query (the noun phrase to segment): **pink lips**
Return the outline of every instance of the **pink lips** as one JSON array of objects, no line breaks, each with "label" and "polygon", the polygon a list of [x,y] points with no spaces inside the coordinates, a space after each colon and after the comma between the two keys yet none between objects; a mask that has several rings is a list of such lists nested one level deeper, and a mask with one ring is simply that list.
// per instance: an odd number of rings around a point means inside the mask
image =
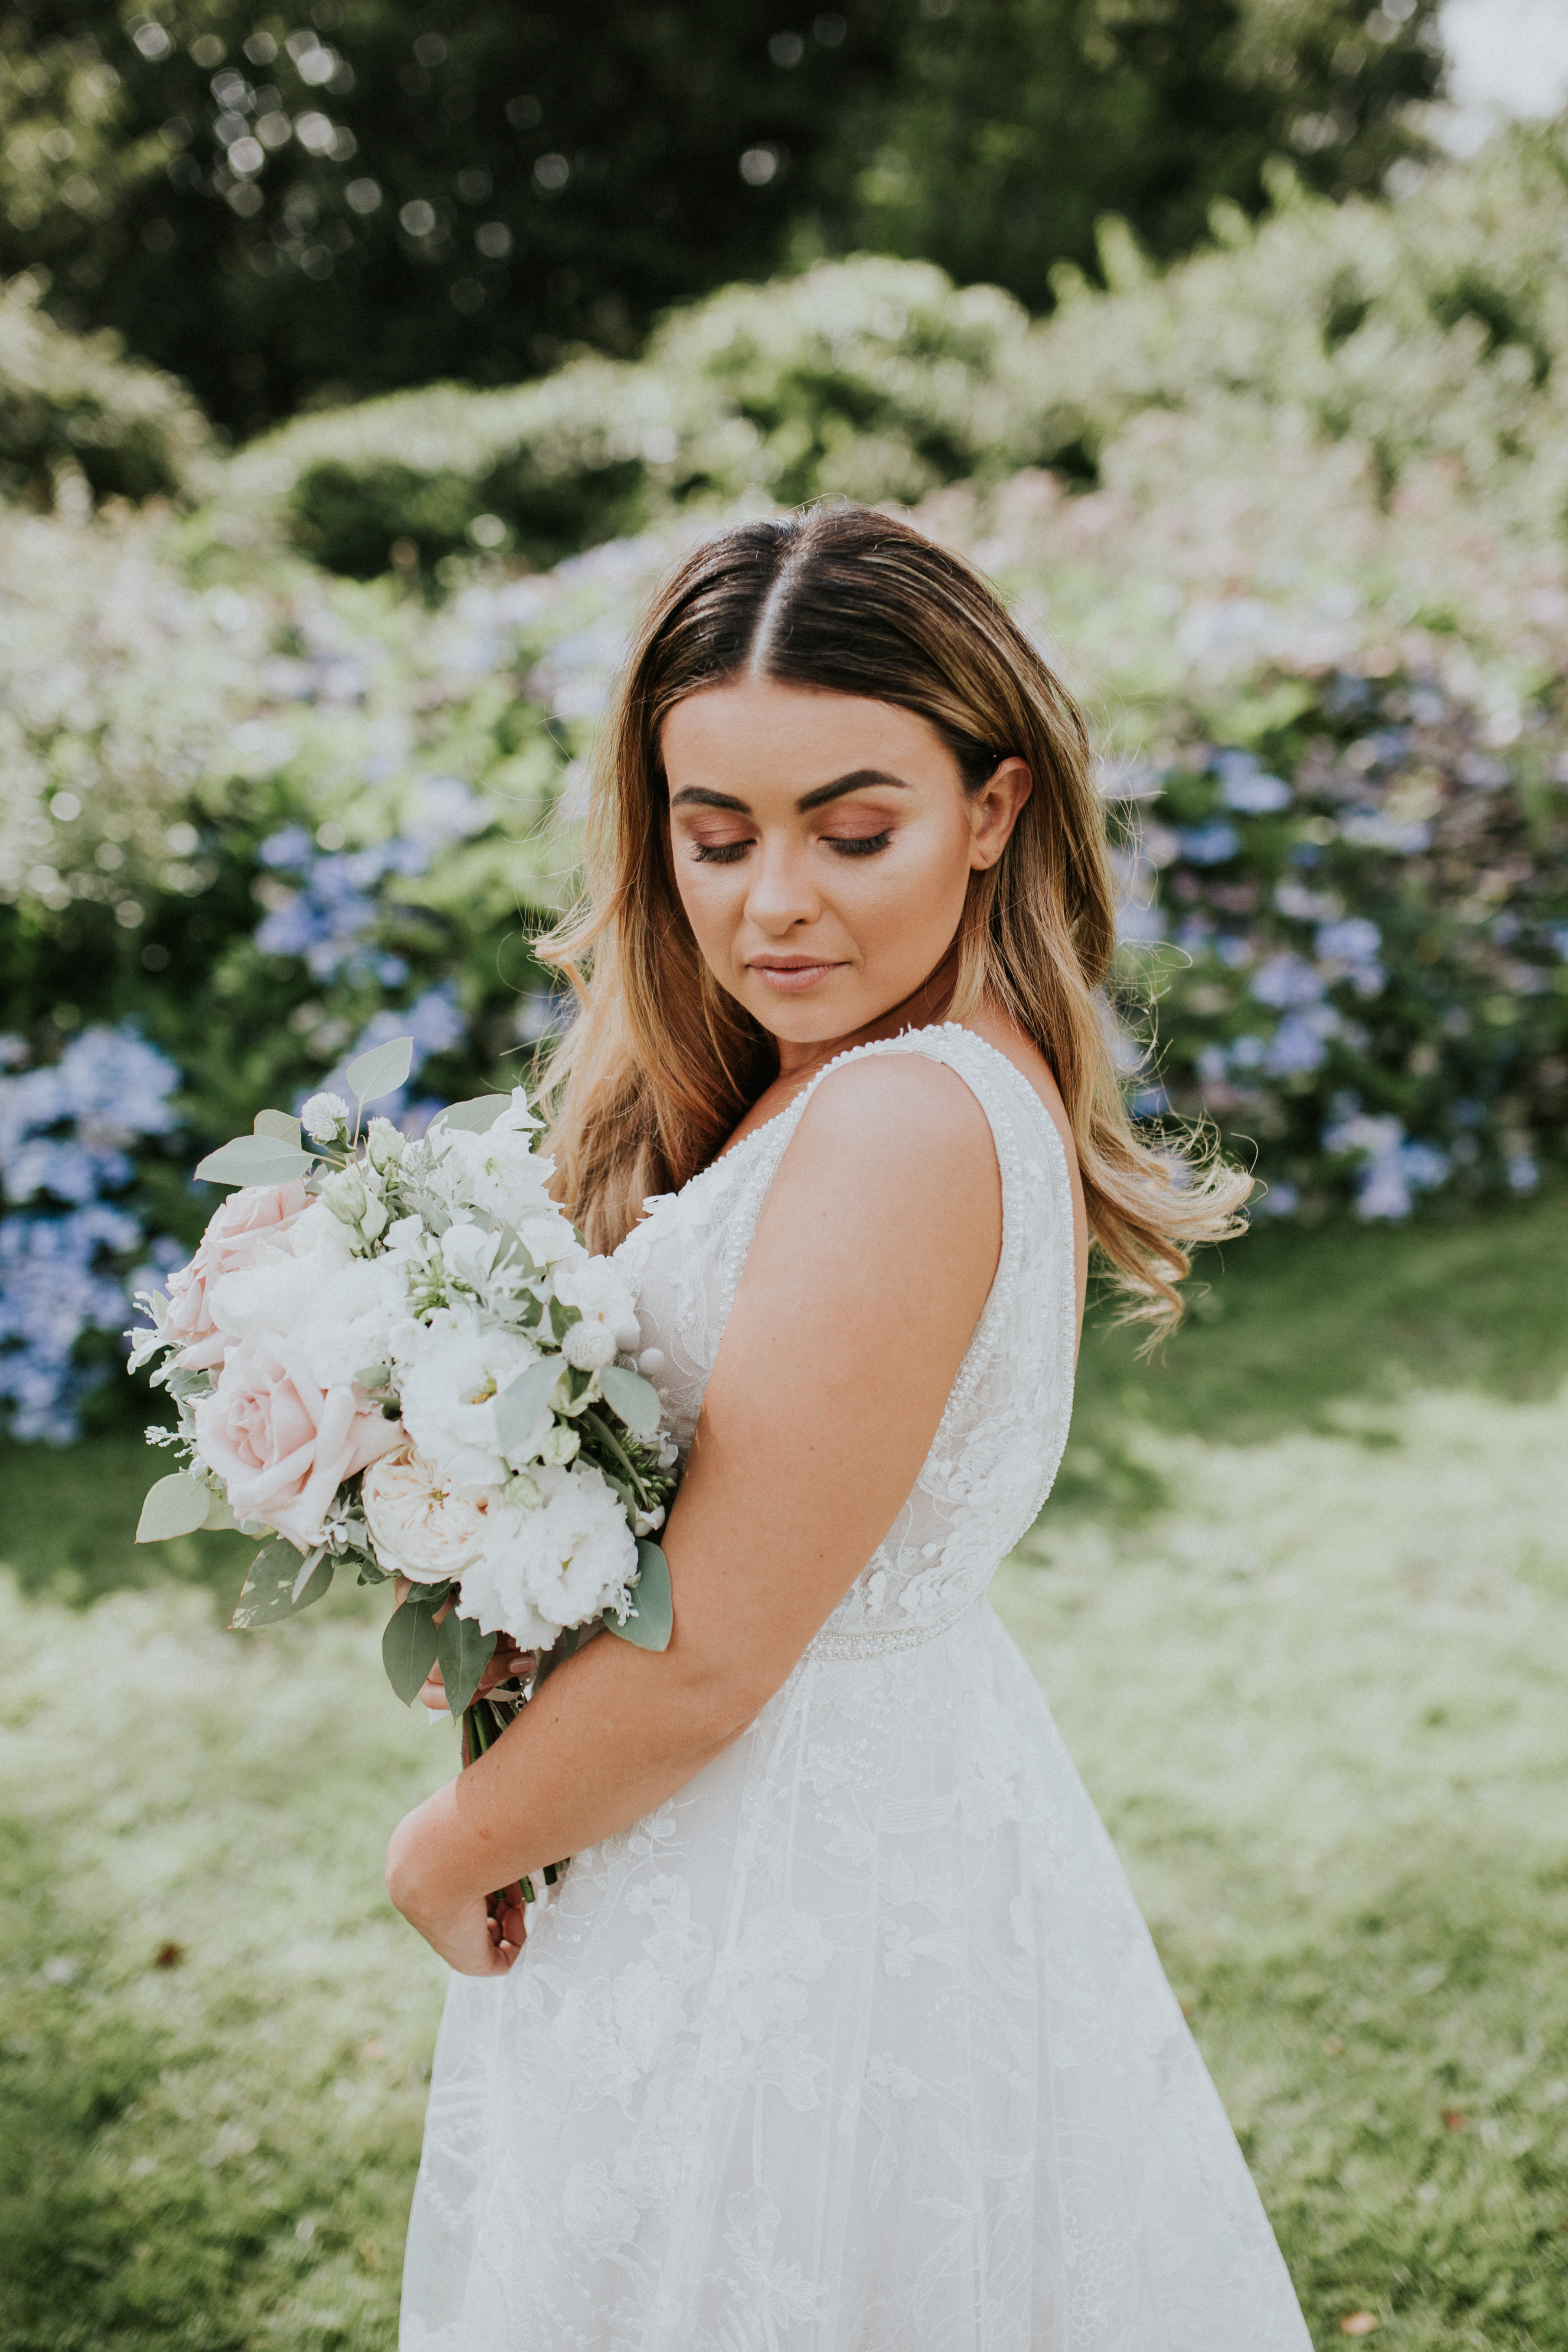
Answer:
[{"label": "pink lips", "polygon": [[799,960],[772,961],[753,960],[750,967],[767,986],[777,992],[789,993],[803,992],[840,967],[833,961]]}]

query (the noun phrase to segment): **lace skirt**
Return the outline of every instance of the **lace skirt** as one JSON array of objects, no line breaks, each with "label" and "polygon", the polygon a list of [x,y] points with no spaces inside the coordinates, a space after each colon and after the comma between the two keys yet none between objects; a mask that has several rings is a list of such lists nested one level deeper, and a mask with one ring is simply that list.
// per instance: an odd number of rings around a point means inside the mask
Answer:
[{"label": "lace skirt", "polygon": [[453,1979],[437,2048],[403,2287],[402,2352],[1310,2352],[1310,2338],[1251,2180],[1110,1843],[1024,1660],[984,1601],[939,1639],[867,1658],[806,1657],[744,1738],[630,1832],[577,1856],[505,1979]]}]

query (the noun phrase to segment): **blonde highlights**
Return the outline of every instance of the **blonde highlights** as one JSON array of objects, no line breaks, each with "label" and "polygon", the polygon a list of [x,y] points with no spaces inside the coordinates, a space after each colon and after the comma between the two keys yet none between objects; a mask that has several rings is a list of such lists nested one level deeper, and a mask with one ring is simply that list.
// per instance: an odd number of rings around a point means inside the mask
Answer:
[{"label": "blonde highlights", "polygon": [[657,591],[626,668],[596,752],[582,905],[538,949],[574,988],[579,1015],[553,1059],[545,1088],[564,1204],[595,1250],[613,1247],[636,1221],[647,1195],[678,1187],[711,1159],[777,1071],[772,1038],[713,978],[698,950],[674,886],[659,732],[666,715],[685,696],[742,675],[875,698],[926,718],[954,753],[966,790],[976,790],[1005,756],[1024,761],[1034,784],[1001,859],[972,878],[957,940],[957,975],[948,1017],[962,1022],[989,1005],[1033,1039],[1054,1073],[1075,1137],[1091,1235],[1133,1318],[1163,1327],[1177,1318],[1192,1246],[1238,1232],[1251,1181],[1190,1142],[1184,1154],[1142,1135],[1124,1104],[1103,990],[1116,951],[1114,896],[1101,805],[1084,721],[1069,696],[978,573],[904,524],[859,508],[842,507],[736,527],[690,553]]}]

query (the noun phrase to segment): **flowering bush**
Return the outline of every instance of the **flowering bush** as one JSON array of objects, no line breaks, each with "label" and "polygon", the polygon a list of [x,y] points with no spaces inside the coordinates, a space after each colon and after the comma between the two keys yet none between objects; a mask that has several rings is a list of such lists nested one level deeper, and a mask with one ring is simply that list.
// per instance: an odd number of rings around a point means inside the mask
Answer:
[{"label": "flowering bush", "polygon": [[1552,741],[1534,740],[1511,762],[1479,744],[1474,715],[1432,683],[1338,673],[1301,683],[1303,708],[1258,749],[1191,745],[1163,768],[1127,762],[1106,778],[1124,819],[1124,965],[1130,1004],[1153,1001],[1153,1015],[1132,1014],[1152,1047],[1133,1098],[1144,1115],[1205,1112],[1244,1150],[1255,1146],[1271,1213],[1320,1213],[1349,1187],[1363,1217],[1405,1217],[1421,1191],[1529,1191],[1568,1140],[1568,795],[1553,772]]},{"label": "flowering bush", "polygon": [[119,1334],[125,1322],[131,1285],[179,1260],[179,1245],[148,1239],[134,1185],[138,1146],[173,1132],[177,1119],[170,1097],[180,1080],[176,1067],[129,1028],[91,1027],[71,1040],[56,1064],[28,1068],[25,1041],[10,1035],[0,1039],[0,1410],[16,1436],[63,1442],[78,1433],[81,1403],[108,1370],[106,1351],[91,1352],[93,1335]]},{"label": "flowering bush", "polygon": [[[1525,1189],[1563,1147],[1567,557],[1559,529],[1568,460],[1552,386],[1564,332],[1553,268],[1568,223],[1557,132],[1519,133],[1392,205],[1282,204],[1258,230],[1221,220],[1219,247],[1157,278],[1110,236],[1110,293],[1073,292],[1038,326],[992,289],[958,293],[928,267],[862,260],[718,296],[670,320],[637,367],[588,361],[514,393],[431,392],[304,419],[227,464],[220,491],[193,513],[0,510],[0,971],[34,1061],[58,1065],[85,1024],[142,1037],[180,1072],[182,1116],[196,1149],[243,1125],[249,1104],[336,1089],[345,1055],[409,1034],[421,1068],[391,1108],[416,1134],[431,1103],[506,1081],[558,1015],[526,935],[571,894],[585,753],[639,604],[675,554],[720,518],[831,488],[914,500],[917,521],[993,575],[1090,708],[1122,863],[1128,1084],[1144,1116],[1206,1112],[1258,1163],[1273,1213],[1405,1214],[1421,1195]],[[135,1249],[116,1178],[87,1198],[6,1199],[7,1297],[40,1299],[39,1253],[74,1251],[80,1287]],[[339,467],[343,562],[380,564],[395,537],[439,564],[362,583],[289,551],[279,525],[328,531],[318,491]],[[136,1166],[139,1228],[195,1241],[203,1212],[150,1132]],[[516,556],[642,524],[530,575]],[[74,1337],[49,1360],[71,1393]]]}]

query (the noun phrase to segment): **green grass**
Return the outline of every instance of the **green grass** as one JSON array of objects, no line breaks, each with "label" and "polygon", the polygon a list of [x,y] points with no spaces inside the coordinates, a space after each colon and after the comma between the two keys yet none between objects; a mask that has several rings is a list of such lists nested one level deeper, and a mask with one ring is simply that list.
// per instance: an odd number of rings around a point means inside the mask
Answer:
[{"label": "green grass", "polygon": [[[1568,1844],[1563,1664],[1568,1657],[1568,1208],[1551,1201],[1448,1230],[1259,1235],[1233,1250],[1212,1304],[1150,1369],[1118,1335],[1086,1340],[1077,1429],[1058,1496],[996,1588],[1121,1851],[1276,2221],[1321,2347],[1352,2310],[1375,2314],[1380,2347],[1568,2352]],[[14,1447],[3,1455],[11,1633],[0,1678],[0,2352],[310,2352],[394,2345],[398,2263],[443,1971],[385,1907],[380,1860],[391,1820],[451,1769],[450,1741],[400,1712],[380,1681],[374,1596],[335,1593],[301,1625],[247,1638],[221,1632],[247,1554],[216,1538],[136,1553],[128,1537],[157,1458],[109,1438],[65,1454]]]}]

